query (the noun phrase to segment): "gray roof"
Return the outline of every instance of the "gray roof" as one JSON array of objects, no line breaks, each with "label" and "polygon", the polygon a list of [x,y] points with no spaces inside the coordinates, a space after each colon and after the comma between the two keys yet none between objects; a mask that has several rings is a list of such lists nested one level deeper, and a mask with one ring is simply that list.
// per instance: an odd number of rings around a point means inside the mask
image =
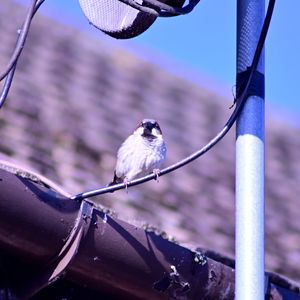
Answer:
[{"label": "gray roof", "polygon": [[[137,57],[125,50],[91,37],[84,33],[43,16],[37,16],[33,23],[28,42],[19,62],[14,83],[7,103],[0,113],[0,158],[17,162],[33,169],[54,181],[72,194],[106,185],[112,177],[117,149],[121,143],[132,131],[140,120],[146,117],[158,119],[168,146],[167,165],[177,161],[201,147],[220,130],[231,112],[229,108],[232,99],[225,99],[215,92],[170,72],[155,64]],[[234,128],[214,149],[195,162],[175,172],[160,178],[159,183],[153,181],[137,187],[130,188],[128,193],[120,191],[95,198],[100,203],[114,209],[119,217],[140,224],[149,223],[173,235],[180,243],[212,249],[229,256],[234,257],[234,207],[235,137]],[[267,140],[266,151],[266,261],[267,269],[286,275],[295,280],[300,280],[300,220],[298,211],[300,190],[300,129],[273,118],[268,118],[266,125]],[[24,8],[16,5],[13,1],[3,0],[0,6],[1,41],[0,46],[0,66],[5,66],[14,45],[16,33],[25,15]]]}]

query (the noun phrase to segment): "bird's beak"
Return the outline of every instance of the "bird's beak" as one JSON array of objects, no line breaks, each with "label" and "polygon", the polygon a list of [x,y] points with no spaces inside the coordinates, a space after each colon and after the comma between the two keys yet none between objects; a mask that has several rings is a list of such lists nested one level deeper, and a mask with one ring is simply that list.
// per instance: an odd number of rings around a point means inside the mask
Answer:
[{"label": "bird's beak", "polygon": [[144,127],[144,135],[146,135],[147,136],[152,134],[151,130],[147,127]]}]

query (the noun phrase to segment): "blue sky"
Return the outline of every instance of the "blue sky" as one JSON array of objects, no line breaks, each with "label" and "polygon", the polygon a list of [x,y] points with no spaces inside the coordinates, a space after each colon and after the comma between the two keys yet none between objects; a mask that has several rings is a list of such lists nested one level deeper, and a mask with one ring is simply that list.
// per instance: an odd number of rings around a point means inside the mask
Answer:
[{"label": "blue sky", "polygon": [[[143,56],[157,60],[170,67],[175,64],[177,70],[187,76],[205,83],[211,88],[218,90],[227,97],[232,97],[232,87],[235,83],[236,19],[236,1],[230,0],[224,1],[202,0],[191,14],[172,18],[159,18],[145,33],[133,39],[124,41],[110,39],[116,44],[136,52]],[[267,115],[273,111],[282,118],[293,122],[300,126],[300,106],[299,102],[300,96],[300,21],[298,21],[298,13],[300,9],[300,0],[285,0],[277,1],[271,25],[266,44],[266,89]],[[41,9],[43,13],[79,28],[101,39],[105,35],[89,24],[81,11],[78,1],[53,1],[46,0]],[[29,2],[24,0],[20,2]]]}]

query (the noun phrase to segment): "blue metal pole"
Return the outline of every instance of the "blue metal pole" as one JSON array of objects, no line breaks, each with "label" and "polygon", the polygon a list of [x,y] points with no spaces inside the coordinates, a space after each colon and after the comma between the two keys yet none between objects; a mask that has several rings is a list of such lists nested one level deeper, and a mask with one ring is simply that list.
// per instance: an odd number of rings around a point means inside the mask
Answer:
[{"label": "blue metal pole", "polygon": [[[236,243],[235,247],[236,253],[236,285],[235,296],[237,300],[264,300],[264,192],[264,174],[265,170],[264,161],[264,56],[262,52],[262,56],[258,65],[256,79],[252,85],[253,95],[248,98],[240,115],[237,121],[236,138]],[[237,92],[243,81],[240,79],[247,69],[251,64],[264,19],[265,4],[265,0],[237,0]]]}]

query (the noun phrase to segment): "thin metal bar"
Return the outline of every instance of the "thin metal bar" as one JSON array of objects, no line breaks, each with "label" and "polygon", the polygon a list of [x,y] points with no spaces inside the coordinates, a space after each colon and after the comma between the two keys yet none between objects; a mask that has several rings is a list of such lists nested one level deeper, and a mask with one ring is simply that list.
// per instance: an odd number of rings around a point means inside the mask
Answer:
[{"label": "thin metal bar", "polygon": [[[243,90],[238,86],[240,92],[236,99],[236,107],[223,128],[220,132],[203,147],[199,150],[189,156],[174,164],[168,167],[161,170],[159,176],[167,174],[190,163],[204,154],[217,144],[227,133],[235,122],[241,110],[248,95],[249,95],[250,85],[253,81],[254,77],[259,61],[272,17],[273,12],[276,0],[270,0],[268,6],[267,13],[264,22],[262,30],[256,48],[251,67],[250,67],[247,80],[245,80]],[[130,182],[126,185],[124,183],[111,186],[107,187],[103,187],[98,189],[80,193],[71,197],[71,199],[81,201],[82,199],[91,197],[115,191],[130,186],[134,186],[156,178],[156,174],[152,174],[134,180]]]},{"label": "thin metal bar", "polygon": [[2,91],[0,95],[0,110],[4,104],[6,100],[12,83],[13,79],[17,64],[17,60],[7,75]]},{"label": "thin metal bar", "polygon": [[[237,121],[236,158],[236,273],[235,278],[236,282],[235,293],[237,300],[263,300],[265,291],[264,286],[264,167],[264,97],[262,92],[248,98]],[[237,74],[244,73],[251,64],[264,19],[265,0],[239,0],[237,3]],[[260,73],[260,75],[264,74],[264,56],[262,52],[257,69]],[[264,83],[264,79],[261,75],[260,82],[263,91]],[[237,80],[237,91],[240,87],[241,81]],[[254,84],[254,90],[260,89]]]}]

